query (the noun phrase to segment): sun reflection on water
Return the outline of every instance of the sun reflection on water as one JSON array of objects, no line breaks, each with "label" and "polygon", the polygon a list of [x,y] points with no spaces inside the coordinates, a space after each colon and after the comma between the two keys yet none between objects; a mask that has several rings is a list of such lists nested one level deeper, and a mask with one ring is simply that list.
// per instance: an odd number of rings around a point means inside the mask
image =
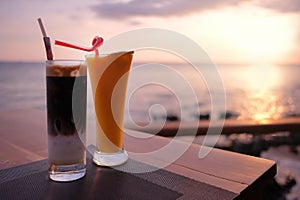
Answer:
[{"label": "sun reflection on water", "polygon": [[247,96],[248,102],[246,107],[247,113],[249,118],[264,124],[268,119],[275,119],[280,118],[285,111],[285,108],[283,107],[281,94],[276,90],[277,86],[282,84],[283,78],[279,66],[273,65],[254,65],[246,68],[241,75],[244,79],[244,83],[248,90]]},{"label": "sun reflection on water", "polygon": [[250,118],[256,121],[262,122],[262,123],[268,119],[277,119],[281,117],[284,112],[284,108],[281,106],[279,97],[275,94],[268,91],[259,91],[261,92],[255,94],[251,94],[249,101],[250,103],[249,110],[248,110]]}]

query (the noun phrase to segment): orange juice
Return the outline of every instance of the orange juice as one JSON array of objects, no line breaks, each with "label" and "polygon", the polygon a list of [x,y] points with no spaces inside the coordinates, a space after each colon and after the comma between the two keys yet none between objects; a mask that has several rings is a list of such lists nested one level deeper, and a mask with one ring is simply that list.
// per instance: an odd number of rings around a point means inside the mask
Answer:
[{"label": "orange juice", "polygon": [[96,117],[97,121],[96,134],[96,140],[97,150],[103,153],[114,153],[122,150],[123,146],[123,135],[124,113],[125,100],[128,77],[133,55],[133,52],[120,52],[111,54],[98,56],[94,55],[86,57],[93,93]]}]

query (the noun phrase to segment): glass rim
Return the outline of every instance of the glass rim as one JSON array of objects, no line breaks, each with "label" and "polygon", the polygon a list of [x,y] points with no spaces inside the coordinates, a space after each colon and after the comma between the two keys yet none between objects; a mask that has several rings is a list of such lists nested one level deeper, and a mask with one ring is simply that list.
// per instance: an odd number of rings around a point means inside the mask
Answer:
[{"label": "glass rim", "polygon": [[69,66],[73,66],[77,65],[84,66],[86,65],[86,61],[84,60],[76,60],[59,59],[55,60],[47,60],[45,63],[47,67],[48,65],[48,67],[57,65],[59,66],[61,65],[66,67]]},{"label": "glass rim", "polygon": [[[125,54],[129,53],[127,54],[131,53],[129,54],[134,54],[134,51],[132,50],[127,50],[129,51],[123,50],[125,51],[120,51],[108,53],[101,53],[101,52],[97,55],[101,56],[105,56],[110,55],[122,53]],[[96,56],[96,53],[94,52],[90,53],[85,55],[86,59],[87,57]]]},{"label": "glass rim", "polygon": [[58,62],[85,62],[85,61],[83,58],[82,60],[78,59],[56,59],[52,60],[48,60],[44,61],[47,63]]}]

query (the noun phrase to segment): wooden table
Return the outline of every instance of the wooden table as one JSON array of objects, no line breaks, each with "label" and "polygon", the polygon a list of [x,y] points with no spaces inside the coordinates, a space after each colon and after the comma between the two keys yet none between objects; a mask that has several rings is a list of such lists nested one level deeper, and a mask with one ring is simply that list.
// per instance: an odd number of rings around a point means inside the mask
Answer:
[{"label": "wooden table", "polygon": [[[230,193],[232,198],[243,199],[251,199],[255,198],[259,199],[261,194],[260,192],[264,185],[274,177],[276,173],[276,163],[270,160],[235,153],[217,149],[213,149],[205,158],[199,159],[198,155],[200,146],[192,143],[185,152],[179,158],[169,165],[165,166],[163,170],[186,178],[191,181],[186,181],[180,186],[182,194],[185,188],[190,191],[187,193],[195,192],[199,189],[192,187],[191,183],[200,183],[211,187],[210,191],[206,191],[206,198],[221,191],[226,191]],[[1,130],[0,135],[0,169],[5,169],[24,164],[29,163],[47,158],[46,123],[46,115],[45,111],[37,110],[17,110],[13,111],[3,111],[0,115]],[[125,136],[125,148],[130,152],[145,153],[152,152],[161,148],[173,141],[178,147],[185,146],[185,142],[178,140],[172,140],[172,138],[166,138],[158,136],[154,136],[147,138],[137,138],[129,135],[138,135],[145,136],[145,134],[130,130],[127,130]],[[167,162],[164,157],[155,155],[147,160],[152,160],[155,167],[156,163]],[[165,187],[171,187],[167,182],[162,181]],[[172,186],[173,189],[178,186]]]}]

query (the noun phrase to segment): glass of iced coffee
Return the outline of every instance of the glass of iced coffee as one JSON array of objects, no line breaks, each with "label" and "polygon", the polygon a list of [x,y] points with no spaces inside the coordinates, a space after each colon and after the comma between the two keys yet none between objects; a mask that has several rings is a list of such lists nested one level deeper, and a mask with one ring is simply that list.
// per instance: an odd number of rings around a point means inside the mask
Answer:
[{"label": "glass of iced coffee", "polygon": [[129,72],[133,56],[133,51],[130,52],[121,52],[104,55],[91,54],[86,56],[86,60],[92,86],[94,103],[96,118],[96,146],[97,148],[93,155],[93,160],[95,164],[102,166],[114,166],[122,164],[126,162],[129,157],[123,147],[123,135],[124,113],[125,99]]},{"label": "glass of iced coffee", "polygon": [[77,60],[46,60],[47,104],[47,119],[48,141],[48,156],[49,176],[51,180],[64,182],[76,180],[84,176],[86,172],[86,150],[85,146],[86,128],[86,112],[87,90],[87,71],[85,61]]}]

